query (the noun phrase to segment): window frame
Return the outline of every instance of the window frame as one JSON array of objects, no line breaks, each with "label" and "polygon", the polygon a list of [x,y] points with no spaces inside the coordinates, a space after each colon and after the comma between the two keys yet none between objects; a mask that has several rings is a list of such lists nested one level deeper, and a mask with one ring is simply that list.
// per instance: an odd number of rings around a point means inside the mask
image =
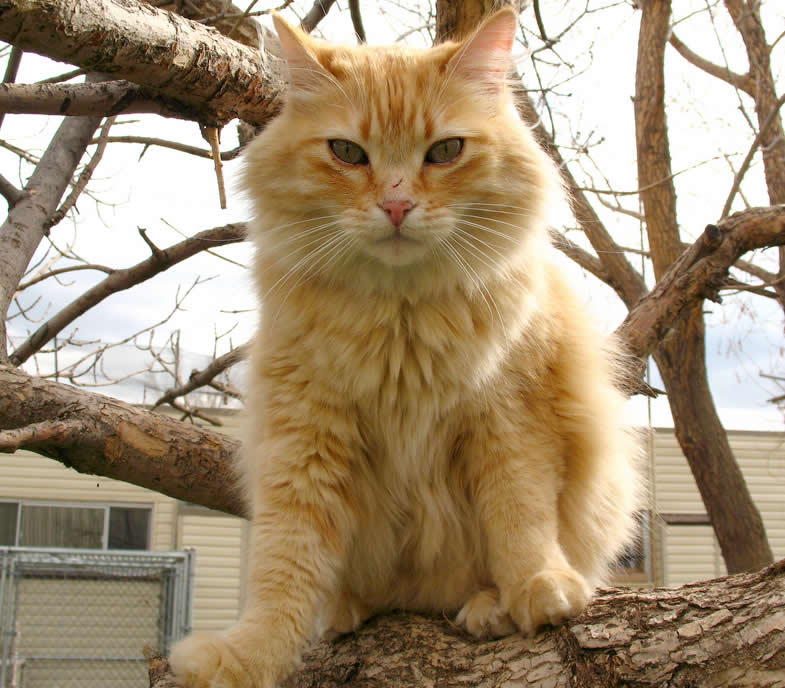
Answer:
[{"label": "window frame", "polygon": [[[14,547],[19,547],[20,530],[22,521],[22,510],[23,506],[99,509],[103,509],[103,528],[101,540],[101,548],[93,551],[152,551],[154,504],[146,503],[73,501],[69,500],[39,500],[19,498],[0,497],[0,503],[17,505],[16,524],[14,536]],[[140,550],[113,550],[108,547],[110,514],[112,508],[141,509],[148,511],[149,515],[146,534],[147,548]],[[69,547],[63,549],[78,549]]]}]

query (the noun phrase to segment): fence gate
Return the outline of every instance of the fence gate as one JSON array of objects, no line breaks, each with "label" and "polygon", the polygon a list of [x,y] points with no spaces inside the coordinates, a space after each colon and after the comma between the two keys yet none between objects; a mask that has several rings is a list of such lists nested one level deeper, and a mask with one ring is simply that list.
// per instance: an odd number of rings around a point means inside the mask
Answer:
[{"label": "fence gate", "polygon": [[173,643],[189,631],[191,624],[193,552],[171,553],[0,547],[0,688],[142,688],[148,684],[146,664],[141,650],[146,643],[165,652]]}]

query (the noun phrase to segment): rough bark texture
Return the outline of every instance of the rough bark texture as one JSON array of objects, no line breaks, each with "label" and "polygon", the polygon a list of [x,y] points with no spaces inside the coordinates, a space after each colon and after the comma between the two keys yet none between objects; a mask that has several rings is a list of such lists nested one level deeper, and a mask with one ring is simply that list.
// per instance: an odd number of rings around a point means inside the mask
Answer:
[{"label": "rough bark texture", "polygon": [[[773,558],[760,514],[753,501],[731,449],[713,402],[705,362],[705,334],[701,300],[689,305],[654,355],[668,394],[677,437],[690,467],[712,523],[729,572],[750,571],[771,562]],[[636,76],[635,113],[638,178],[655,275],[659,281],[682,253],[676,212],[676,196],[672,176],[665,104],[664,56],[670,30],[670,2],[663,0],[646,0],[640,3],[642,8]],[[732,499],[733,509],[728,509],[726,499]]]},{"label": "rough bark texture", "polygon": [[48,222],[56,211],[61,198],[71,180],[78,165],[100,122],[100,118],[65,119],[54,136],[24,189],[25,195],[10,209],[5,221],[0,227],[0,336],[0,363],[7,361],[6,340],[6,325],[7,311],[30,260],[49,227]]},{"label": "rough bark texture", "polygon": [[78,4],[57,0],[0,0],[0,40],[8,41],[21,48],[94,71],[110,74],[156,90],[165,107],[207,125],[220,125],[236,117],[260,126],[278,112],[282,84],[262,52],[225,38],[216,30],[134,0],[81,0]]},{"label": "rough bark texture", "polygon": [[[283,684],[282,688],[408,688],[415,685],[431,688],[466,686],[475,688],[536,686],[540,688],[669,688],[718,687],[783,688],[785,684],[785,561],[761,571],[678,588],[639,592],[623,589],[604,590],[582,615],[565,627],[547,630],[528,640],[516,635],[492,641],[478,641],[468,636],[448,620],[405,614],[391,614],[371,620],[356,633],[315,647],[304,655],[304,667]],[[158,688],[175,685],[171,677],[166,681],[161,658],[151,657]]]},{"label": "rough bark texture", "polygon": [[30,376],[18,369],[0,365],[0,429],[0,451],[12,451],[21,446],[55,459],[80,472],[102,475],[142,486],[181,500],[202,504],[236,515],[242,515],[243,505],[233,485],[231,463],[239,443],[231,438],[186,424],[163,415],[80,389]]}]

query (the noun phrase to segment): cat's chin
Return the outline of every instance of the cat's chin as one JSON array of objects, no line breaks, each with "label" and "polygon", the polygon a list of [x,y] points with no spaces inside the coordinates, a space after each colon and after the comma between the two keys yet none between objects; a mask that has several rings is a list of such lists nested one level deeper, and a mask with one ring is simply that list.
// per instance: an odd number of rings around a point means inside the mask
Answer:
[{"label": "cat's chin", "polygon": [[368,243],[363,247],[369,255],[385,265],[392,267],[404,267],[420,261],[429,252],[426,243],[397,234],[386,238]]}]

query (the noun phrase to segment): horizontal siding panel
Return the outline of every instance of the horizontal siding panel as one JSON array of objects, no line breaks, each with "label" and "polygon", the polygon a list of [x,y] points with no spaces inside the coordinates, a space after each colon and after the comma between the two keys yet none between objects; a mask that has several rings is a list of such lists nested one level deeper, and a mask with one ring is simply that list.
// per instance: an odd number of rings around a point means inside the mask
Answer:
[{"label": "horizontal siding panel", "polygon": [[[753,499],[761,514],[775,558],[785,557],[785,433],[729,432],[729,440]],[[690,469],[671,430],[658,429],[654,441],[655,454],[654,459],[656,506],[660,513],[702,514],[706,513]],[[699,526],[700,531],[675,531],[686,526],[667,526],[663,566],[667,584],[671,585],[723,574],[724,567],[710,526]]]},{"label": "horizontal siding panel", "polygon": [[210,513],[201,514],[185,512],[180,517],[180,547],[192,547],[196,551],[193,620],[194,629],[198,631],[220,630],[225,628],[238,618],[240,608],[240,592],[244,555],[242,547],[243,541],[244,519]]}]

